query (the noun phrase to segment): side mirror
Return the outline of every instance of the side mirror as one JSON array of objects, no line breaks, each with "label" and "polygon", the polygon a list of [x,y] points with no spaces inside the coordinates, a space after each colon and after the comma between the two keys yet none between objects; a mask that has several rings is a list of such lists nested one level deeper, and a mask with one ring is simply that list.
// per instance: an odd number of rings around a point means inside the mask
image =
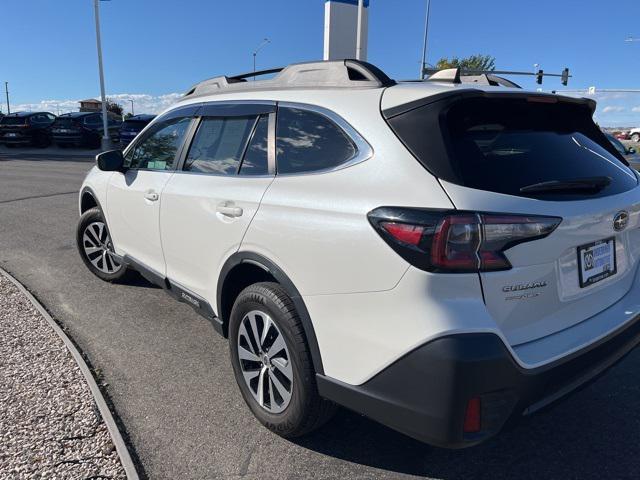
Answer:
[{"label": "side mirror", "polygon": [[634,154],[636,153],[636,149],[632,147],[628,148],[627,152],[630,154]]},{"label": "side mirror", "polygon": [[111,150],[98,154],[96,157],[96,162],[99,169],[103,171],[123,171],[124,159],[122,151],[118,150]]}]

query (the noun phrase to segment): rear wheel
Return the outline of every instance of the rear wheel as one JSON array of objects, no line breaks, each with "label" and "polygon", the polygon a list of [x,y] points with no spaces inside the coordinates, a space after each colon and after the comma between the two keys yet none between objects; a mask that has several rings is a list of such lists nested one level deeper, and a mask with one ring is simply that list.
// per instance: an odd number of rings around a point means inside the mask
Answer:
[{"label": "rear wheel", "polygon": [[88,210],[82,215],[78,224],[76,238],[79,252],[85,264],[92,273],[103,280],[111,282],[124,280],[128,275],[127,267],[114,254],[113,244],[105,221],[99,208],[95,207]]},{"label": "rear wheel", "polygon": [[296,437],[310,432],[324,424],[335,412],[335,405],[319,396],[317,389],[311,357],[302,325],[291,299],[278,283],[264,282],[252,285],[243,290],[235,301],[230,318],[229,335],[231,358],[235,376],[245,401],[257,419],[270,430],[284,437]]}]

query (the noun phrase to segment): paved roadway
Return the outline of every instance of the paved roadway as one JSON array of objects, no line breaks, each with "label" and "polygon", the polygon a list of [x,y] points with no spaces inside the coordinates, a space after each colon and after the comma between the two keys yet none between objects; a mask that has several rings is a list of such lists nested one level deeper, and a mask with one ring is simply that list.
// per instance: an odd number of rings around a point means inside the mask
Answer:
[{"label": "paved roadway", "polygon": [[318,478],[438,478],[443,479],[492,478],[640,478],[640,353],[634,353],[600,380],[549,411],[540,414],[486,444],[463,451],[445,451],[421,444],[344,410],[320,432],[306,438],[290,441],[277,437],[260,426],[248,412],[234,382],[225,341],[216,335],[208,322],[183,305],[143,281],[133,285],[112,285],[101,282],[87,271],[75,251],[74,233],[77,216],[76,192],[91,163],[21,156],[16,153],[0,153],[0,265],[26,284],[64,326],[97,370],[148,479],[276,478],[291,479]]}]

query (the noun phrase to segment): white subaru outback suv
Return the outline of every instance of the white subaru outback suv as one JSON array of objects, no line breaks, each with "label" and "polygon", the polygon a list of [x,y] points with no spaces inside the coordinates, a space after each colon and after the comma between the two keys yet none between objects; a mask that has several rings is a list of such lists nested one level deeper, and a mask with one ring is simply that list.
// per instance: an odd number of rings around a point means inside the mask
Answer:
[{"label": "white subaru outback suv", "polygon": [[289,65],[267,80],[245,81],[250,75],[214,78],[196,85],[179,102],[148,125],[124,152],[104,152],[81,188],[77,242],[82,259],[94,274],[107,281],[120,281],[135,270],[209,319],[217,332],[229,339],[231,360],[238,386],[251,411],[265,426],[283,436],[299,436],[321,425],[339,404],[430,444],[448,447],[472,446],[499,432],[506,423],[536,411],[599,375],[639,343],[640,180],[593,122],[594,101],[495,86],[461,82],[458,71],[445,71],[419,82],[395,82],[371,64],[349,60]]}]

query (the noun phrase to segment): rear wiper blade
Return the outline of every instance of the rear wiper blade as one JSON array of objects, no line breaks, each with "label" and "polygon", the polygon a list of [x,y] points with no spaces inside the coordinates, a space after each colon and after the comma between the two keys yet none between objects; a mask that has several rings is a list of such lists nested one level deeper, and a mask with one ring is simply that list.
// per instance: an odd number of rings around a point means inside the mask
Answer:
[{"label": "rear wiper blade", "polygon": [[577,192],[588,193],[596,193],[611,184],[611,177],[605,176],[599,176],[597,177],[588,177],[565,180],[554,180],[537,183],[520,188],[520,193],[573,193]]}]

